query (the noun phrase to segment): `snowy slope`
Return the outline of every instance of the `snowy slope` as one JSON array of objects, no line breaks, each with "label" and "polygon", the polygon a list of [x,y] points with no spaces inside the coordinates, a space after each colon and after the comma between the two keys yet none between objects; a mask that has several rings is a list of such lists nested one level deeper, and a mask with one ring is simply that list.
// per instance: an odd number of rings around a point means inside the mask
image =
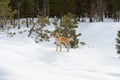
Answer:
[{"label": "snowy slope", "polygon": [[79,28],[77,31],[82,33],[82,36],[80,37],[80,41],[84,41],[86,44],[86,46],[81,47],[77,49],[70,49],[70,52],[66,52],[64,48],[62,52],[59,52],[55,51],[55,47],[53,43],[55,41],[46,42],[38,44],[35,43],[31,38],[27,38],[27,34],[25,35],[17,35],[12,38],[8,38],[3,34],[0,35],[0,80],[119,80],[120,78],[120,60],[116,57],[115,46],[115,42],[116,34],[119,29],[120,28],[119,23],[79,23]]},{"label": "snowy slope", "polygon": [[120,28],[120,27],[119,23],[113,22],[106,22],[102,23],[98,22],[100,23],[80,23],[79,27],[80,25],[80,27],[78,31],[82,33],[82,35],[80,39],[80,40],[85,42],[87,45],[88,46],[95,48],[105,54],[112,56],[116,56],[116,51],[115,47],[116,43],[117,32]]}]

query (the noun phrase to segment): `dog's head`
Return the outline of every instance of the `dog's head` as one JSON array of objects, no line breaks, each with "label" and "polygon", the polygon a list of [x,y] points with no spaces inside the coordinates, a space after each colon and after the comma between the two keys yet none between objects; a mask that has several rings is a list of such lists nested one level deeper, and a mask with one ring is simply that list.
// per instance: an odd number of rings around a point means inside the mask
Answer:
[{"label": "dog's head", "polygon": [[55,35],[56,37],[60,37],[60,33],[58,32],[56,32]]}]

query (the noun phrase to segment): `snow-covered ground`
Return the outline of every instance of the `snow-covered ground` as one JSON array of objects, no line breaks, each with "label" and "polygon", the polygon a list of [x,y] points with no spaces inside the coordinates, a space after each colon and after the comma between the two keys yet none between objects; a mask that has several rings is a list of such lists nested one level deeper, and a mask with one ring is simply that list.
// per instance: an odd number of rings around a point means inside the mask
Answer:
[{"label": "snow-covered ground", "polygon": [[53,39],[49,42],[47,42],[36,44],[32,39],[27,37],[27,34],[19,34],[11,38],[9,38],[1,32],[0,37],[0,80],[120,80],[120,60],[117,55],[115,47],[116,41],[115,39],[118,31],[120,27],[120,23],[109,22],[99,23],[89,23],[85,22],[87,23],[79,23],[79,27],[76,31],[82,33],[82,36],[78,39],[80,39],[80,42],[84,42],[87,44],[84,46],[80,46],[79,48],[75,49],[70,49],[70,52],[66,52],[64,48],[62,52],[56,51],[55,50],[54,39]]}]

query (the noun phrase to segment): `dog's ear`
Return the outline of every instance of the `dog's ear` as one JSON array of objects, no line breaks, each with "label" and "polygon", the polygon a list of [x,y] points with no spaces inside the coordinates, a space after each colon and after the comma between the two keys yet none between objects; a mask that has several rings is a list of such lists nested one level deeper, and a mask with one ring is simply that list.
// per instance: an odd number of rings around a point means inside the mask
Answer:
[{"label": "dog's ear", "polygon": [[59,32],[55,32],[56,35],[60,35],[60,33]]},{"label": "dog's ear", "polygon": [[60,32],[55,32],[57,34]]}]

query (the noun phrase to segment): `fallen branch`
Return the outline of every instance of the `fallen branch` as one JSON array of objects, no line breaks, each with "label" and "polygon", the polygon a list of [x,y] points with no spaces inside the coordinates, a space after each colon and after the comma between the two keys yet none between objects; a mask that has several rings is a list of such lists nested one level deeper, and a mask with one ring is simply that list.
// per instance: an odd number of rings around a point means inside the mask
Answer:
[{"label": "fallen branch", "polygon": [[33,25],[33,26],[30,31],[28,37],[30,37],[30,35],[31,35],[34,28],[36,24],[35,22]]}]

